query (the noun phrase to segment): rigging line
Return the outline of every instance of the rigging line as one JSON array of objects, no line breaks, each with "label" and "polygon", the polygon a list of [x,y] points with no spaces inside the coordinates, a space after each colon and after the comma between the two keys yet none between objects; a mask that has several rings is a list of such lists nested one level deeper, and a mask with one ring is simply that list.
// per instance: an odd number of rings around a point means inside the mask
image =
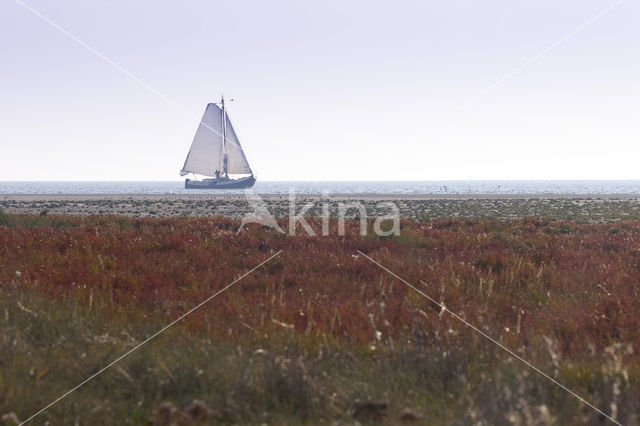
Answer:
[{"label": "rigging line", "polygon": [[[224,136],[206,124],[201,122],[202,121],[185,108],[175,102],[168,97],[151,86],[135,75],[128,71],[111,59],[98,51],[88,44],[72,34],[32,7],[21,0],[14,0],[19,4],[74,41],[127,76],[171,105],[178,109],[197,122],[202,124],[213,132],[222,137]],[[226,140],[241,149],[240,145],[230,141]]]},{"label": "rigging line", "polygon": [[408,282],[358,249],[357,252],[376,265],[430,301],[460,321],[465,325],[478,333],[508,353],[564,390],[597,412],[616,424],[622,426],[622,424],[586,400],[582,397],[553,378],[520,356],[515,353],[492,337],[447,308],[443,302],[439,303],[435,300]]},{"label": "rigging line", "polygon": [[85,384],[90,381],[115,364],[127,356],[183,319],[217,296],[225,291],[248,275],[250,274],[272,259],[281,254],[284,250],[280,250],[268,258],[233,281],[229,284],[200,303],[170,323],[165,326],[137,345],[83,381],[67,391],[59,397],[35,413],[25,420],[21,422],[18,426],[22,426],[64,398]]},{"label": "rigging line", "polygon": [[505,81],[512,77],[532,63],[544,56],[556,47],[561,44],[617,7],[627,0],[618,0],[617,2],[603,10],[564,36],[541,51],[506,74],[502,77],[461,104],[451,110],[443,117],[430,126],[430,130],[435,130],[441,126],[454,115],[468,106],[480,98],[493,90]]}]

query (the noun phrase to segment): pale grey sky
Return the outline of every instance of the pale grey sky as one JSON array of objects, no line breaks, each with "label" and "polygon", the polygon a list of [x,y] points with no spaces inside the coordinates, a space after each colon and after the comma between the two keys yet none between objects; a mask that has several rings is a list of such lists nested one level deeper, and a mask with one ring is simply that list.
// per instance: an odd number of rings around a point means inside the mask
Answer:
[{"label": "pale grey sky", "polygon": [[[254,169],[261,180],[602,179],[639,179],[640,93],[640,3],[625,1],[461,110],[449,113],[613,4],[616,0],[457,1],[326,1],[314,3],[295,1],[69,1],[21,0],[199,118],[208,102],[217,100],[222,92],[236,100],[228,110]],[[166,180],[177,179],[198,123],[60,32],[13,0],[0,3],[1,53],[0,92],[0,180]]]}]

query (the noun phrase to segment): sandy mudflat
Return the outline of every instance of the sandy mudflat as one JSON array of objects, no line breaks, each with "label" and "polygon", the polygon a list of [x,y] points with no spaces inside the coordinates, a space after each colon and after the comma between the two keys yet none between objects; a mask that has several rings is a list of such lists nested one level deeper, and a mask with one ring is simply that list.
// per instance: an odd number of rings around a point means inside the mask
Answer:
[{"label": "sandy mudflat", "polygon": [[[540,199],[603,200],[633,200],[640,201],[640,194],[514,194],[458,194],[376,194],[364,193],[362,194],[349,194],[329,195],[328,199],[333,200],[489,200],[512,199]],[[117,194],[30,194],[0,195],[0,200],[28,202],[59,201],[69,201],[74,202],[96,200],[104,200],[119,201],[123,200],[146,201],[177,200],[245,200],[245,194],[212,194],[125,194],[121,195]],[[263,200],[288,200],[289,194],[259,194]],[[317,194],[295,194],[296,199],[323,199],[327,198]]]},{"label": "sandy mudflat", "polygon": [[[586,221],[605,221],[627,219],[640,219],[640,195],[600,194],[568,195],[556,194],[415,194],[408,195],[388,194],[361,194],[328,196],[295,194],[295,209],[297,215],[304,206],[312,205],[305,212],[306,217],[321,215],[323,205],[327,204],[334,215],[341,206],[364,205],[367,216],[371,217],[392,214],[394,205],[402,218],[426,220],[449,217],[488,217],[504,219],[513,219],[525,217],[546,217]],[[135,195],[62,195],[0,195],[0,207],[8,213],[27,214],[53,214],[76,215],[111,214],[138,217],[224,216],[238,218],[254,211],[243,194]],[[290,203],[288,194],[261,196],[271,215],[283,217],[290,215]],[[354,216],[359,211],[353,207],[346,216]]]}]

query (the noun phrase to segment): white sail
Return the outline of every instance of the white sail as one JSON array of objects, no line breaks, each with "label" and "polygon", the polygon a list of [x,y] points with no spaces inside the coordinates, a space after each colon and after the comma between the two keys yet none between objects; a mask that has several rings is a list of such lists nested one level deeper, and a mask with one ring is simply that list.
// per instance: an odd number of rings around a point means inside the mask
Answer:
[{"label": "white sail", "polygon": [[226,136],[227,142],[225,146],[225,151],[227,155],[227,172],[230,174],[251,174],[252,172],[234,129],[229,118],[228,114],[225,114],[226,118]]},{"label": "white sail", "polygon": [[[180,175],[195,173],[207,176],[216,176],[218,172],[223,175],[225,171],[229,174],[252,174],[252,172],[234,129],[226,112],[215,104],[208,104],[200,124],[197,130],[189,152]],[[226,134],[226,143],[223,144],[223,134]],[[223,114],[226,119],[223,127]],[[226,170],[224,160],[226,156]]]},{"label": "white sail", "polygon": [[191,147],[184,164],[182,172],[186,172],[195,173],[207,176],[215,176],[216,171],[223,172],[222,159],[223,154],[222,151],[223,132],[222,123],[222,111],[216,104],[208,104],[204,114],[194,137]]}]

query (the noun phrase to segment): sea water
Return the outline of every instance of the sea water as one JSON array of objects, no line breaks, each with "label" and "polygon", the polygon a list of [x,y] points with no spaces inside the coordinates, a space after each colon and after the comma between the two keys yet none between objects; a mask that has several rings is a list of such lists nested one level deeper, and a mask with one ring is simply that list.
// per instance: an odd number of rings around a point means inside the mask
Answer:
[{"label": "sea water", "polygon": [[[624,194],[631,195],[640,194],[640,181],[571,181],[567,180],[545,181],[470,181],[258,181],[252,189],[258,194],[288,194],[291,190],[298,194],[320,194],[327,193],[333,195],[366,194],[543,194]],[[0,193],[5,195],[14,194],[75,194],[79,195],[124,194],[187,194],[226,193],[230,194],[243,193],[245,190],[185,190],[183,181],[144,182],[140,181],[66,181],[62,182],[44,181],[34,182],[18,181],[6,182],[0,182]]]}]

